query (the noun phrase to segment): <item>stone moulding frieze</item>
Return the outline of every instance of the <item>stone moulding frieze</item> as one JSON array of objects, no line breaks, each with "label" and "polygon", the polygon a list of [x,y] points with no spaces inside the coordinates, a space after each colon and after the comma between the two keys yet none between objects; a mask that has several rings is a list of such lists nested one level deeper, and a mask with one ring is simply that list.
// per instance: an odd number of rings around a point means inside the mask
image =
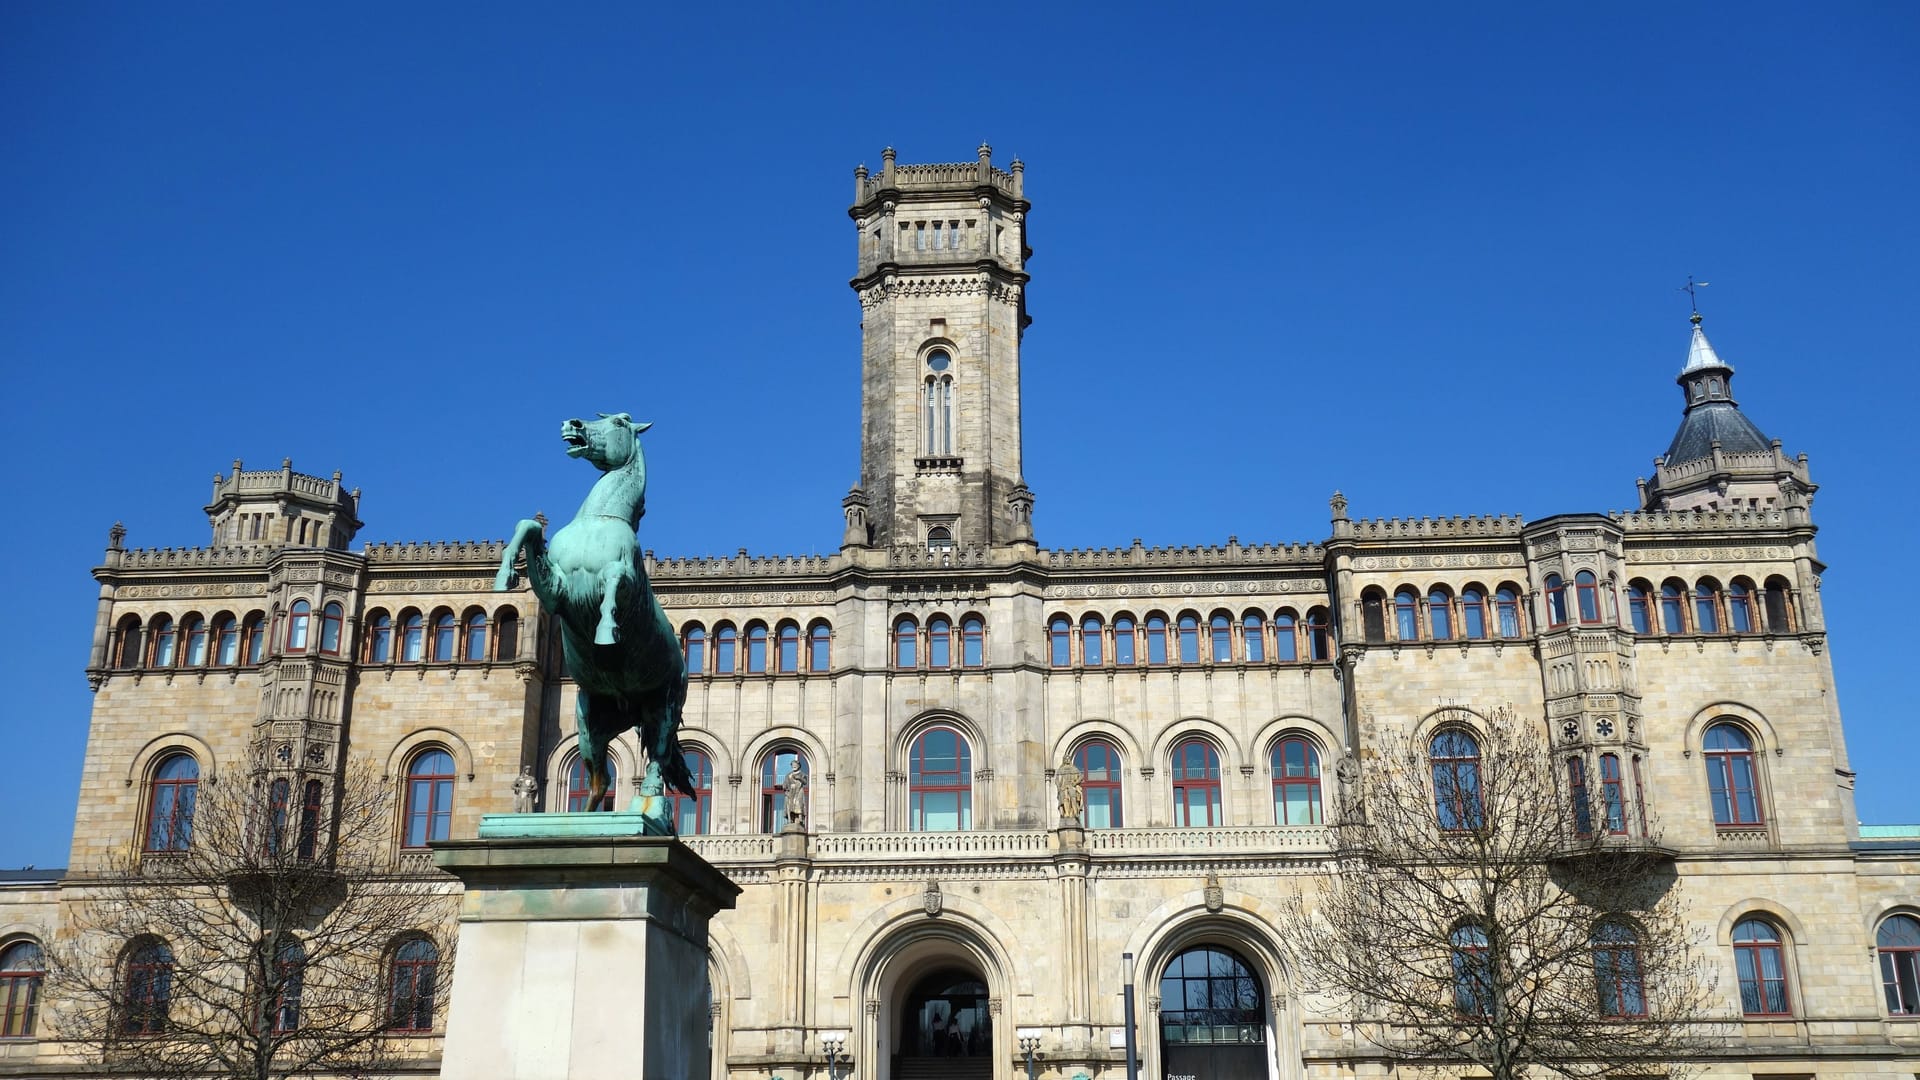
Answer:
[{"label": "stone moulding frieze", "polygon": [[1231,566],[1301,566],[1318,568],[1324,564],[1325,549],[1317,543],[1241,545],[1236,542],[1223,546],[1133,547],[1086,549],[1050,549],[1040,552],[1045,564],[1053,570],[1155,567],[1186,569]]},{"label": "stone moulding frieze", "polygon": [[404,579],[378,579],[368,584],[367,591],[374,594],[425,594],[459,592],[492,592],[492,578],[460,578],[442,577],[429,579],[418,578]]},{"label": "stone moulding frieze", "polygon": [[265,582],[251,583],[226,582],[221,583],[148,585],[119,586],[114,593],[116,600],[216,600],[229,597],[261,598],[268,592]]},{"label": "stone moulding frieze", "polygon": [[1790,527],[1787,511],[1781,509],[1736,510],[1667,510],[1614,512],[1608,515],[1627,532],[1676,532],[1781,530]]},{"label": "stone moulding frieze", "polygon": [[985,297],[992,301],[1012,305],[1018,305],[1022,294],[1021,287],[1013,283],[995,280],[985,274],[974,277],[898,277],[874,284],[858,292],[859,301],[863,309],[869,310],[894,299],[937,297]]},{"label": "stone moulding frieze", "polygon": [[1321,578],[1299,579],[1197,582],[1154,582],[1150,583],[1122,582],[1049,585],[1043,595],[1050,599],[1114,599],[1119,600],[1192,597],[1196,599],[1286,594],[1325,594],[1327,586]]},{"label": "stone moulding frieze", "polygon": [[826,591],[751,592],[709,593],[677,593],[664,588],[657,591],[661,602],[677,616],[684,614],[691,615],[698,609],[732,609],[744,607],[807,605],[828,605],[835,601],[834,593]]}]

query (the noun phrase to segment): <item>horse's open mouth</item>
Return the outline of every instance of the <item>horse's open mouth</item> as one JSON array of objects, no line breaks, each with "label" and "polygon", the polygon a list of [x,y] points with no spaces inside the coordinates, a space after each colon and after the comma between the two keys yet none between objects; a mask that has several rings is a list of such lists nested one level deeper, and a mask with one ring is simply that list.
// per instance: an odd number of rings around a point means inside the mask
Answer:
[{"label": "horse's open mouth", "polygon": [[588,441],[584,434],[574,431],[565,431],[562,437],[568,448],[568,455],[573,456],[579,454],[588,448]]}]

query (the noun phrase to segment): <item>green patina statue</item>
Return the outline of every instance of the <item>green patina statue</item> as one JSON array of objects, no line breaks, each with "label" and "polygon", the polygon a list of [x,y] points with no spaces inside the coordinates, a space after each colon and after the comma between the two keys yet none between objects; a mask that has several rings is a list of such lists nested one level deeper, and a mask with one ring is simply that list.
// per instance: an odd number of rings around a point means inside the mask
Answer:
[{"label": "green patina statue", "polygon": [[677,734],[687,690],[686,667],[676,634],[653,592],[637,553],[636,530],[643,513],[647,474],[638,436],[652,425],[634,423],[628,414],[602,414],[597,421],[566,420],[561,431],[569,457],[584,458],[603,472],[573,519],[547,540],[540,520],[521,520],[503,554],[495,582],[496,591],[512,587],[516,557],[524,551],[528,582],[543,606],[558,619],[568,673],[577,685],[576,710],[579,750],[592,789],[589,806],[598,807],[609,784],[608,742],[629,727],[638,728],[649,758],[638,801],[647,834],[673,835],[675,828],[664,785],[691,796],[695,785],[686,767]]}]

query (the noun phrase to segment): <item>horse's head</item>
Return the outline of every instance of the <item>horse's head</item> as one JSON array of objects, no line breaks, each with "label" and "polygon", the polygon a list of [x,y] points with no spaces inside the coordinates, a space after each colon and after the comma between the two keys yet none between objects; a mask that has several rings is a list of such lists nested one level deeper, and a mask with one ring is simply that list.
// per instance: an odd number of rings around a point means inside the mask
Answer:
[{"label": "horse's head", "polygon": [[569,419],[562,424],[562,437],[566,444],[568,457],[585,458],[603,472],[619,469],[631,462],[637,453],[637,436],[651,427],[650,423],[636,424],[627,413],[609,414],[601,413],[598,420]]}]

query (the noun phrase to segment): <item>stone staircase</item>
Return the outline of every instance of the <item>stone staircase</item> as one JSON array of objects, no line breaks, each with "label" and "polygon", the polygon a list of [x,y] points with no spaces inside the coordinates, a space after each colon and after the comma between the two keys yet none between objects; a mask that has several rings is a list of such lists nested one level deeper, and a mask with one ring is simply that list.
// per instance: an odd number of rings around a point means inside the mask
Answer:
[{"label": "stone staircase", "polygon": [[895,1060],[891,1073],[892,1080],[992,1080],[992,1059],[985,1057],[959,1058],[928,1058],[900,1057]]}]

